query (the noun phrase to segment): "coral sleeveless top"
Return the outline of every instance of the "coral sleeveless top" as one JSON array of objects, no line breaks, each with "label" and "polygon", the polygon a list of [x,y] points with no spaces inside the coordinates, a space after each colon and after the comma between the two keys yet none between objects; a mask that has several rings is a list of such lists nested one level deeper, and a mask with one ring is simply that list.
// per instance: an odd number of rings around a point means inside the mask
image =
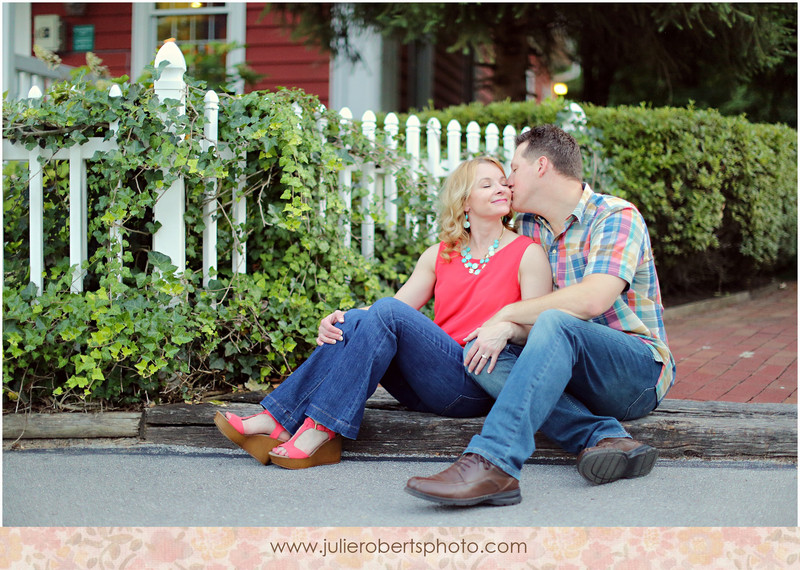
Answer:
[{"label": "coral sleeveless top", "polygon": [[533,242],[529,237],[519,236],[515,240],[498,251],[490,260],[478,275],[471,274],[461,261],[460,249],[450,253],[451,259],[448,263],[440,256],[446,244],[440,243],[435,269],[436,281],[434,289],[434,322],[463,347],[466,343],[463,339],[490,318],[504,306],[522,300],[518,276],[519,265],[524,252]]}]

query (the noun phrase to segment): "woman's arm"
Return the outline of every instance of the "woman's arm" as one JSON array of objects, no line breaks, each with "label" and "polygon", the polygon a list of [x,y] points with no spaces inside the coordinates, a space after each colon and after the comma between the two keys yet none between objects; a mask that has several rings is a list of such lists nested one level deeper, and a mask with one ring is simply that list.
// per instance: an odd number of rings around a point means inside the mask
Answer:
[{"label": "woman's arm", "polygon": [[432,298],[436,279],[435,272],[436,256],[438,255],[439,243],[425,250],[418,260],[414,270],[409,278],[393,297],[404,302],[414,308],[419,310]]},{"label": "woman's arm", "polygon": [[[419,258],[412,274],[404,285],[399,290],[393,297],[402,301],[418,310],[426,304],[433,295],[435,280],[435,266],[439,245],[437,244],[428,248]],[[317,340],[317,345],[333,344],[343,339],[341,330],[336,325],[344,322],[344,311],[337,310],[322,319],[320,323]]]}]

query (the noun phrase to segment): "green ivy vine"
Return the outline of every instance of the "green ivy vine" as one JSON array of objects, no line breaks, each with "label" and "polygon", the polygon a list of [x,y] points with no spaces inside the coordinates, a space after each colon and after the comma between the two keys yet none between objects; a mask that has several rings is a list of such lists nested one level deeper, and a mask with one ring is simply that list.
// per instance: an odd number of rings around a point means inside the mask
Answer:
[{"label": "green ivy vine", "polygon": [[[4,137],[31,150],[36,145],[53,150],[86,142],[91,137],[111,138],[111,124],[117,124],[117,149],[95,155],[87,164],[89,243],[83,294],[69,292],[73,268],[69,267],[68,165],[62,161],[42,162],[45,185],[45,278],[42,292],[31,283],[28,265],[28,164],[4,163],[4,195],[3,410],[104,408],[196,399],[216,390],[264,388],[289,374],[313,349],[319,319],[333,310],[356,307],[392,293],[410,273],[417,256],[427,246],[431,228],[385,227],[382,205],[371,203],[366,211],[346,211],[339,190],[339,174],[347,165],[355,166],[352,204],[360,204],[364,191],[360,165],[372,160],[398,178],[398,214],[424,220],[432,209],[427,190],[431,182],[423,172],[412,172],[403,155],[361,135],[359,123],[341,124],[338,115],[322,108],[316,98],[294,89],[220,97],[219,151],[203,151],[203,88],[189,78],[185,115],[179,115],[173,105],[159,103],[150,86],[117,78],[123,96],[109,97],[107,87],[81,72],[70,81],[54,85],[40,101],[3,101]],[[171,258],[152,250],[152,210],[160,192],[179,176],[184,176],[186,192],[186,272],[177,276]],[[217,203],[218,270],[206,288],[202,286],[203,204],[212,197]],[[367,214],[377,220],[376,257],[370,261],[359,255],[358,226]],[[246,223],[234,225],[232,190],[238,180],[245,180]],[[246,275],[232,271],[235,232],[246,238]],[[353,227],[353,246],[344,247],[340,224],[347,219]],[[121,244],[110,238],[112,227],[119,228]]]}]

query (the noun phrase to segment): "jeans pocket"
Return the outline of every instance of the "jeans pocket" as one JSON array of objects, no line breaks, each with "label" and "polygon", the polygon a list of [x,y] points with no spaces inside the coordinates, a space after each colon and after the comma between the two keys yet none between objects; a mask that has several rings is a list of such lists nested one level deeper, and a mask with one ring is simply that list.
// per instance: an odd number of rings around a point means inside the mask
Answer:
[{"label": "jeans pocket", "polygon": [[621,421],[631,420],[643,417],[650,413],[656,408],[657,404],[656,392],[655,387],[651,387],[644,390],[634,402],[630,405]]},{"label": "jeans pocket", "polygon": [[488,394],[484,397],[472,397],[464,395],[459,396],[449,404],[438,412],[437,414],[445,417],[464,418],[482,416],[488,413],[494,401]]}]

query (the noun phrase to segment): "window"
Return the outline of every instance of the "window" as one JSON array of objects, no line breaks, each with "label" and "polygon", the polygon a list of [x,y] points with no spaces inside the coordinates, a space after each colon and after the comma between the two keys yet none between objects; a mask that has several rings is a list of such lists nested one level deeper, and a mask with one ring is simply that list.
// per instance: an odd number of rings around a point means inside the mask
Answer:
[{"label": "window", "polygon": [[[245,17],[246,4],[237,2],[158,2],[154,3],[133,3],[132,77],[136,78],[144,71],[144,67],[152,62],[158,49],[166,39],[173,38],[187,55],[187,62],[190,66],[194,61],[200,68],[203,56],[209,55],[209,44],[236,42],[243,45],[246,40]],[[238,49],[221,56],[224,67],[230,72],[236,64],[243,63],[245,59],[244,49]],[[212,72],[209,68],[214,66],[203,65],[203,71],[195,69],[189,71],[195,73],[224,75],[224,69]],[[243,86],[240,81],[236,86],[236,92],[243,93]]]},{"label": "window", "polygon": [[227,10],[224,3],[218,2],[207,3],[195,2],[190,3],[158,2],[155,6],[155,16],[157,32],[157,41],[162,42],[168,38],[174,38],[184,50],[190,49],[202,53],[206,51],[209,42],[216,41],[225,42],[227,38]]}]

